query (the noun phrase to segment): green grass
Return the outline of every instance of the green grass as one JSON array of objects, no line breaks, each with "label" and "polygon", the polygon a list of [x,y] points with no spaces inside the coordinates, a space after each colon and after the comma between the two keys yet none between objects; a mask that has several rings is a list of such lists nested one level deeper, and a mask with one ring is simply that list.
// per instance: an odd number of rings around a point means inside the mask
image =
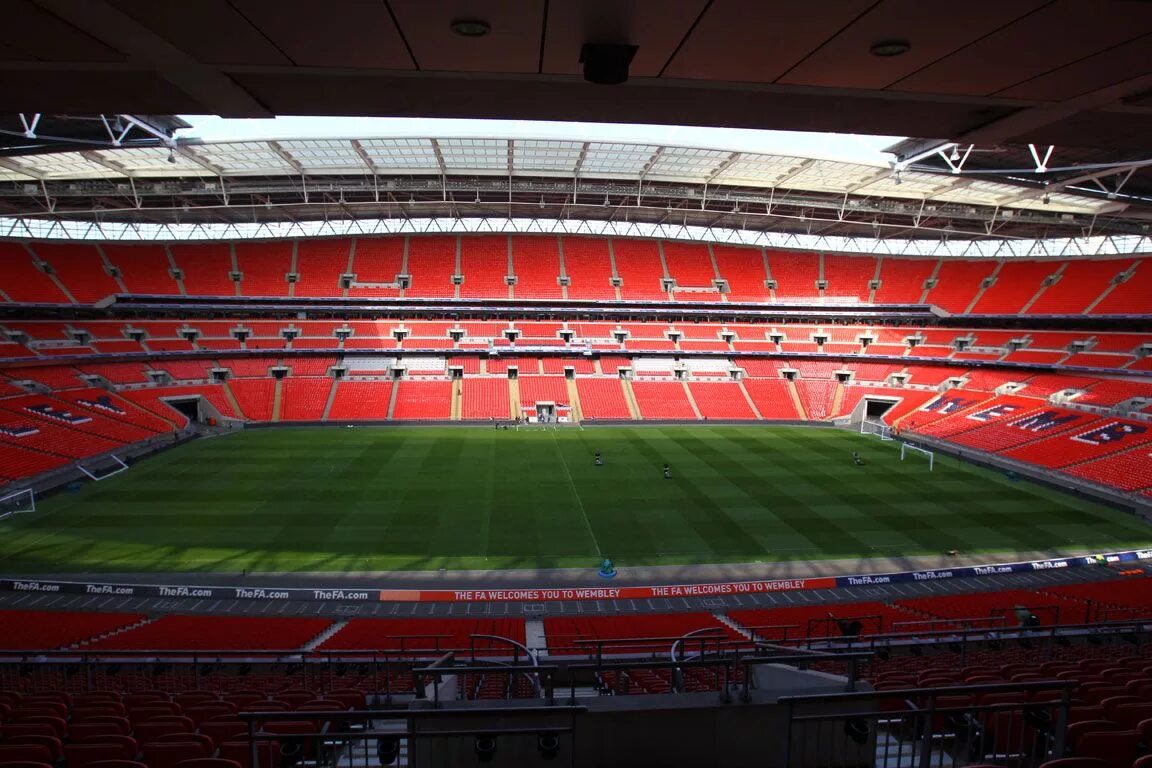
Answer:
[{"label": "green grass", "polygon": [[[192,443],[145,461],[119,476],[41,500],[37,514],[13,516],[0,523],[0,570],[9,572],[88,571],[347,571],[454,568],[594,567],[604,555],[623,565],[741,562],[935,553],[954,548],[967,552],[1081,547],[1102,550],[1149,544],[1152,530],[1133,516],[1075,497],[938,457],[934,473],[920,457],[901,463],[895,444],[832,429],[699,426],[516,431],[450,428],[356,428],[257,430]],[[660,469],[665,460],[673,466],[674,479],[663,480]],[[853,466],[850,451],[859,450],[869,465]],[[592,465],[595,450],[603,451],[606,467]]]}]

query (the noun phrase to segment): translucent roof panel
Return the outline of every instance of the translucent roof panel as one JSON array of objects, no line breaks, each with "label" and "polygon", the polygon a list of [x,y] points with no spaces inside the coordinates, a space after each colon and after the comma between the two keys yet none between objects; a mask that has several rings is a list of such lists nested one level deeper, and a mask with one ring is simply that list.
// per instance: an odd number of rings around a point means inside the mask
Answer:
[{"label": "translucent roof panel", "polygon": [[898,183],[896,177],[892,175],[886,176],[856,190],[856,194],[861,195],[919,199],[933,197],[935,192],[948,188],[957,177],[953,177],[913,172],[903,172],[900,177]]},{"label": "translucent roof panel", "polygon": [[783,186],[796,189],[831,192],[842,192],[849,188],[862,184],[886,169],[878,167],[829,161],[817,161],[799,171],[784,182]]},{"label": "translucent roof panel", "polygon": [[460,138],[400,137],[396,138],[334,138],[232,141],[183,144],[173,155],[163,146],[77,151],[7,156],[0,170],[0,182],[18,183],[30,180],[121,179],[125,174],[137,179],[211,176],[217,173],[225,177],[319,175],[498,175],[549,176],[615,180],[727,185],[766,190],[776,188],[841,196],[918,200],[976,206],[1044,210],[1050,212],[1092,214],[1110,210],[1119,203],[1067,190],[1053,192],[1047,205],[1036,192],[1037,187],[973,175],[904,171],[898,185],[889,166],[715,149],[605,141],[587,142],[580,138]]},{"label": "translucent roof panel", "polygon": [[523,173],[561,173],[566,175],[574,173],[583,150],[583,143],[571,141],[545,140],[514,140],[513,145],[513,160],[516,171]]},{"label": "translucent roof panel", "polygon": [[369,168],[349,140],[287,140],[278,142],[281,149],[302,166],[306,172],[319,174],[330,173],[365,173]]},{"label": "translucent roof panel", "polygon": [[237,142],[235,143],[211,143],[192,146],[188,148],[191,152],[223,170],[224,174],[251,175],[291,174],[296,172],[291,164],[271,148],[267,142]]},{"label": "translucent roof panel", "polygon": [[125,174],[89,159],[79,152],[61,152],[44,154],[6,157],[5,161],[21,168],[28,168],[35,175],[50,179],[72,179],[121,177]]},{"label": "translucent roof panel", "polygon": [[441,139],[437,140],[445,166],[449,171],[496,172],[508,173],[509,141],[492,139]]},{"label": "translucent roof panel", "polygon": [[167,148],[154,146],[125,149],[110,149],[94,150],[91,154],[115,166],[123,168],[126,172],[134,176],[161,177],[179,177],[212,175],[212,171],[190,159],[180,152],[170,152]]},{"label": "translucent roof panel", "polygon": [[431,139],[424,138],[416,139],[399,138],[401,139],[362,139],[359,143],[364,152],[381,172],[422,173],[440,174],[440,170]]},{"label": "translucent roof panel", "polygon": [[1049,203],[1044,203],[1042,196],[1032,197],[1009,204],[1005,207],[1017,208],[1027,210],[1048,211],[1091,214],[1097,212],[1111,204],[1112,201],[1102,200],[1094,200],[1067,193],[1055,192],[1049,195]]},{"label": "translucent roof panel", "polygon": [[34,181],[33,177],[29,175],[20,173],[5,167],[0,167],[0,181]]},{"label": "translucent roof panel", "polygon": [[582,167],[581,175],[588,177],[626,178],[633,179],[639,178],[644,169],[651,161],[658,148],[653,145],[641,145],[617,143],[604,143],[594,142],[590,145]]},{"label": "translucent roof panel", "polygon": [[996,182],[966,179],[964,184],[954,184],[951,188],[941,191],[934,195],[934,199],[949,202],[963,203],[975,205],[996,205],[998,199],[1003,199],[1010,195],[1020,194],[1021,189]]},{"label": "translucent roof panel", "polygon": [[714,183],[750,186],[771,186],[804,164],[805,159],[796,157],[765,155],[754,155],[744,153],[719,172],[713,180]]},{"label": "translucent roof panel", "polygon": [[647,179],[692,182],[699,182],[712,176],[733,153],[717,150],[668,147],[653,162],[646,175]]}]

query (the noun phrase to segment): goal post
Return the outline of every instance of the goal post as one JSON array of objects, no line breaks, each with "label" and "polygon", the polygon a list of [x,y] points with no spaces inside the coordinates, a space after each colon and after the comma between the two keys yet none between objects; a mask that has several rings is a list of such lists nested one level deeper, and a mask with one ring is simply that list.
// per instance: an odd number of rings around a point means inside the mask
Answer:
[{"label": "goal post", "polygon": [[31,489],[27,489],[0,496],[0,521],[13,515],[35,512],[35,494]]},{"label": "goal post", "polygon": [[860,426],[860,434],[873,435],[879,436],[881,440],[886,441],[894,440],[890,427],[882,422],[863,420]]},{"label": "goal post", "polygon": [[904,461],[906,457],[910,452],[914,454],[919,454],[927,457],[929,466],[929,471],[932,471],[934,467],[934,452],[930,450],[905,442],[901,442],[901,461]]},{"label": "goal post", "polygon": [[100,481],[121,473],[129,469],[129,465],[115,455],[109,455],[108,458],[112,460],[112,464],[104,466],[100,468],[87,468],[81,464],[77,464],[77,468],[85,475],[92,480],[96,481]]}]

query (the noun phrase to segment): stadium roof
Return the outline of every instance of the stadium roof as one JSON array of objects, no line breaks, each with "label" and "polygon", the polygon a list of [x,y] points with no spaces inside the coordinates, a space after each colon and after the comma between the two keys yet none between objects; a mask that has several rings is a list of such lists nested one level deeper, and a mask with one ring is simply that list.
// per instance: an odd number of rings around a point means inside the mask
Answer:
[{"label": "stadium roof", "polygon": [[[417,0],[218,0],[190,3],[137,0],[6,0],[0,42],[0,110],[64,114],[119,112],[267,117],[273,115],[372,115],[493,118],[723,126],[945,138],[983,145],[1012,143],[1145,150],[1152,131],[1152,3],[1013,0],[949,3],[920,0],[680,0],[504,0],[498,3],[421,2]],[[583,44],[636,45],[627,83],[609,87],[583,82],[581,60]],[[459,21],[478,21],[466,35]]]},{"label": "stadium roof", "polygon": [[[854,237],[937,238],[955,236],[985,238],[1147,234],[1146,207],[1104,192],[1021,182],[922,167],[906,160],[885,165],[721,149],[578,139],[485,137],[425,138],[315,138],[208,142],[167,140],[148,146],[99,146],[69,151],[10,154],[0,157],[0,215],[19,218],[159,224],[324,221],[340,219],[479,217],[610,220]],[[938,155],[954,145],[937,142]]]}]

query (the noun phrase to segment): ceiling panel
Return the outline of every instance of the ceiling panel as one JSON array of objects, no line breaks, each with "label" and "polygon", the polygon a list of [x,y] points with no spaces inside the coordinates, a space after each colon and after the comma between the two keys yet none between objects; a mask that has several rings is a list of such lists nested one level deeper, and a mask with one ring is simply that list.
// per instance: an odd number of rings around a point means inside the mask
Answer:
[{"label": "ceiling panel", "polygon": [[871,0],[775,0],[771,2],[752,0],[717,0],[708,9],[667,69],[666,76],[695,79],[716,79],[749,82],[773,82],[862,13],[872,4]]},{"label": "ceiling panel", "polygon": [[[391,0],[390,5],[421,70],[470,72],[493,70],[512,73],[538,72],[544,13],[544,0],[441,0],[435,3],[424,0]],[[451,23],[458,19],[480,19],[489,23],[491,32],[481,37],[465,37],[452,32]]]},{"label": "ceiling panel", "polygon": [[1152,33],[1143,37],[1082,60],[1001,91],[997,95],[1012,98],[1021,98],[1045,101],[1055,101],[1071,98],[1119,83],[1152,71]]},{"label": "ceiling panel", "polygon": [[0,7],[0,43],[6,43],[24,51],[35,60],[76,62],[83,61],[112,62],[125,60],[124,55],[47,11],[26,0],[5,0]]},{"label": "ceiling panel", "polygon": [[964,48],[956,53],[897,82],[892,87],[897,90],[953,94],[992,95],[1018,84],[1130,40],[1152,31],[1152,3],[1119,1],[1089,3],[1072,0],[1060,0],[1045,7]]},{"label": "ceiling panel", "polygon": [[393,69],[412,69],[412,63],[385,4],[379,0],[326,0],[322,2],[292,3],[275,0],[231,0],[232,4],[297,65],[323,67],[355,67]]},{"label": "ceiling panel", "polygon": [[579,74],[582,70],[579,60],[580,47],[587,42],[635,44],[638,48],[631,66],[631,75],[638,77],[653,77],[657,76],[705,6],[705,0],[683,0],[673,3],[662,0],[587,0],[583,2],[556,2],[549,4],[544,62],[544,72],[559,74]]},{"label": "ceiling panel", "polygon": [[[940,19],[940,5],[922,0],[885,0],[838,34],[778,81],[783,83],[823,86],[847,86],[872,89],[880,89],[942,58],[1042,5],[1044,0],[965,0],[962,12],[949,15],[947,19]],[[870,54],[871,45],[886,40],[905,40],[911,43],[910,51],[900,56],[881,57]]]},{"label": "ceiling panel", "polygon": [[219,64],[291,64],[290,60],[281,52],[226,0],[197,0],[194,11],[182,3],[159,3],[154,0],[107,0],[115,7],[201,61]]}]

